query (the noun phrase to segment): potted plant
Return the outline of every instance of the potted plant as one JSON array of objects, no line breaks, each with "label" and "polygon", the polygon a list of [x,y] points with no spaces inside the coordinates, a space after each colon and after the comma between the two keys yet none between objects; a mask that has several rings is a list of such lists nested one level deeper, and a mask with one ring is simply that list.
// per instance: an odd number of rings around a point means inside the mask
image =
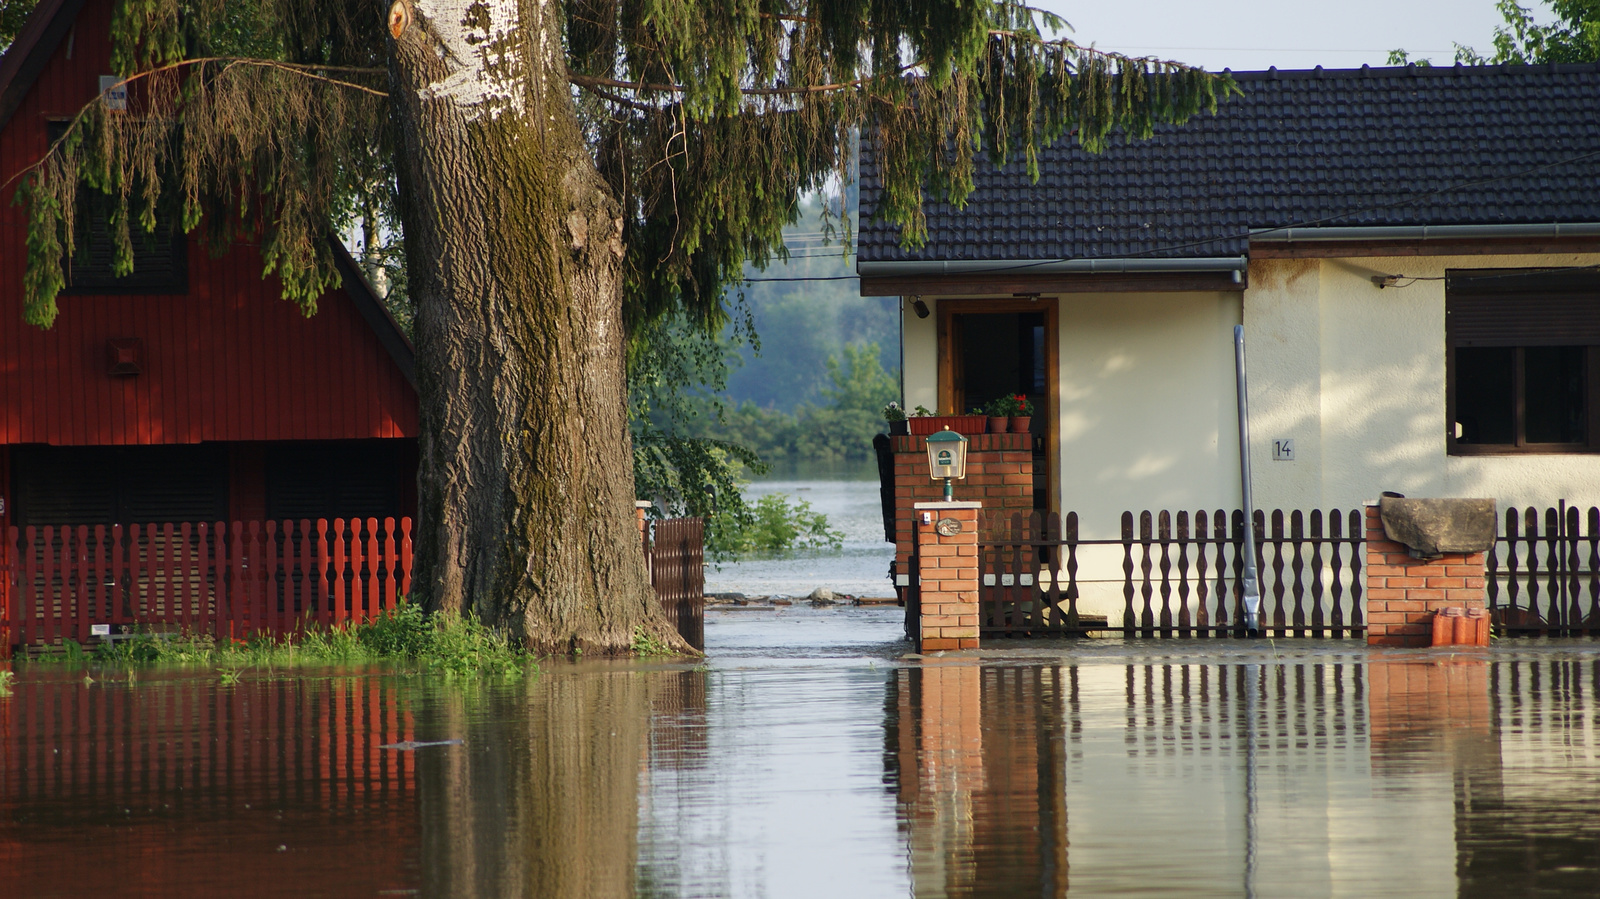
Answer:
[{"label": "potted plant", "polygon": [[983,410],[988,418],[988,432],[997,434],[1007,432],[1010,417],[1013,413],[1013,402],[1011,396],[1003,396],[988,403]]},{"label": "potted plant", "polygon": [[1031,401],[1023,394],[1015,394],[1010,399],[1010,431],[1017,433],[1029,433],[1034,406]]},{"label": "potted plant", "polygon": [[891,401],[883,408],[882,413],[884,418],[888,424],[888,434],[893,435],[909,435],[909,427],[906,414],[898,402]]},{"label": "potted plant", "polygon": [[914,436],[927,436],[942,430],[947,427],[959,433],[973,435],[984,433],[987,422],[987,416],[978,412],[968,415],[950,414],[942,416],[920,405],[914,409],[909,421],[910,433]]}]

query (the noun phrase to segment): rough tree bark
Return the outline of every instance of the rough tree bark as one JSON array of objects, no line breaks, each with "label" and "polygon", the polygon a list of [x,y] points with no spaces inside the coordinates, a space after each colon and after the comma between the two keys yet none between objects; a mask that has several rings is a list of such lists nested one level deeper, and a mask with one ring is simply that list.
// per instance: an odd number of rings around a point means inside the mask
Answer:
[{"label": "rough tree bark", "polygon": [[401,211],[415,317],[421,423],[416,591],[429,608],[475,613],[540,651],[626,652],[640,627],[672,647],[692,652],[667,624],[648,584],[635,526],[619,278],[622,255],[620,211],[594,167],[569,92],[554,0],[397,0],[389,10],[391,93],[400,136]]}]

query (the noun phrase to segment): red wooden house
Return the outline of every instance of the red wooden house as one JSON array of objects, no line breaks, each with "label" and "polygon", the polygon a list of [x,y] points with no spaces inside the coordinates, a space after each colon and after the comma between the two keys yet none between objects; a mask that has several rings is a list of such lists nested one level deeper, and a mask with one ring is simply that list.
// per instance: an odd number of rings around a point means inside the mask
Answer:
[{"label": "red wooden house", "polygon": [[[21,319],[26,216],[7,189],[0,198],[0,488],[10,567],[10,644],[84,637],[99,625],[164,620],[215,628],[226,611],[246,630],[269,625],[273,615],[338,614],[322,599],[335,578],[361,578],[362,564],[316,567],[317,552],[356,552],[362,559],[402,542],[415,508],[417,411],[412,348],[341,245],[336,246],[345,285],[322,298],[309,319],[280,297],[279,283],[263,277],[258,249],[242,244],[216,259],[193,238],[169,229],[136,244],[135,273],[117,279],[92,236],[73,261],[54,328],[37,329]],[[42,157],[54,130],[98,94],[109,68],[111,0],[43,0],[0,62],[0,182]],[[404,588],[393,558],[369,565],[385,581],[368,594]],[[326,526],[316,544],[317,520],[375,522],[374,529]],[[277,554],[279,564],[242,571],[263,554]]]}]

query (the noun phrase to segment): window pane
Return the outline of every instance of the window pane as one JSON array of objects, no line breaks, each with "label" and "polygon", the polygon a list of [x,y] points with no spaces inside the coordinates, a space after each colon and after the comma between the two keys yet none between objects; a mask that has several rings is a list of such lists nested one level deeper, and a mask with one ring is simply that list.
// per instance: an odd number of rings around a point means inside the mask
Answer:
[{"label": "window pane", "polygon": [[1579,443],[1584,441],[1584,347],[1543,347],[1524,348],[1526,414],[1525,427],[1527,443]]},{"label": "window pane", "polygon": [[1505,347],[1462,347],[1455,350],[1456,422],[1459,428],[1458,444],[1514,444],[1514,415],[1513,372],[1515,349]]}]

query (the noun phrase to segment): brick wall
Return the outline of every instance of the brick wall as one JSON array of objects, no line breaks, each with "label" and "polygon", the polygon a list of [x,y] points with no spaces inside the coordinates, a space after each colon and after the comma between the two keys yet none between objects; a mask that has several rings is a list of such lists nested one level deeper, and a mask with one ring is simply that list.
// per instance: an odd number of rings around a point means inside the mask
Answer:
[{"label": "brick wall", "polygon": [[[1030,434],[983,434],[969,437],[967,478],[953,483],[953,500],[981,502],[986,510],[1027,513],[1033,510],[1032,438]],[[915,540],[914,507],[916,503],[941,501],[943,497],[943,481],[934,482],[929,475],[925,436],[897,436],[892,438],[895,470],[896,575],[908,575],[906,566]]]},{"label": "brick wall", "polygon": [[[917,626],[916,640],[918,652],[978,648],[978,561],[977,557],[979,502],[959,502],[917,503],[913,510],[919,514],[916,524],[918,571],[913,573],[920,585],[920,619]],[[936,529],[938,521],[949,518],[960,522],[960,532],[947,536],[939,534]],[[919,520],[922,512],[928,513],[928,523]]]},{"label": "brick wall", "polygon": [[1479,609],[1485,608],[1485,553],[1448,554],[1433,560],[1412,559],[1406,546],[1386,538],[1377,505],[1366,506],[1366,581],[1367,641],[1369,645],[1412,646],[1430,646],[1432,641],[1432,620],[1438,610],[1452,606]]}]

